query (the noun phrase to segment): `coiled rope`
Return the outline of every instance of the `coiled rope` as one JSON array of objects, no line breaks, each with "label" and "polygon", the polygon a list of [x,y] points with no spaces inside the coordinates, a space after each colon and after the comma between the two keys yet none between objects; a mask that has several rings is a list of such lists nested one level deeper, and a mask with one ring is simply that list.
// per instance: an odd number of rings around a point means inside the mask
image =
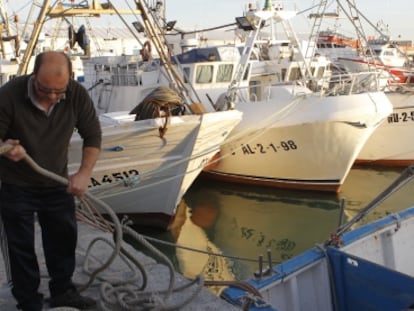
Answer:
[{"label": "coiled rope", "polygon": [[159,134],[161,138],[166,134],[168,121],[170,116],[183,115],[185,112],[185,108],[182,97],[178,93],[171,89],[167,87],[163,86],[159,86],[152,91],[134,108],[130,112],[130,114],[136,114],[135,121],[140,120],[150,119],[163,117],[165,118],[164,125],[159,128]]},{"label": "coiled rope", "polygon": [[[86,283],[79,286],[79,291],[83,291],[90,287],[95,280],[99,279],[104,281],[101,286],[101,299],[99,303],[102,310],[113,310],[114,307],[120,307],[125,310],[175,310],[184,306],[193,300],[203,287],[203,279],[201,275],[190,283],[174,289],[175,278],[174,269],[172,264],[168,258],[154,247],[136,232],[129,228],[127,223],[121,223],[112,209],[103,201],[86,192],[83,198],[80,199],[82,204],[78,206],[87,207],[81,211],[81,207],[77,209],[77,215],[98,227],[113,233],[114,237],[114,243],[103,238],[98,238],[92,241],[87,250],[86,254],[85,265],[86,271],[89,275],[89,279]],[[166,264],[170,273],[169,284],[167,290],[161,291],[141,291],[145,288],[147,277],[144,269],[122,245],[124,231],[147,248]],[[100,273],[111,265],[118,255],[126,262],[125,257],[138,267],[142,274],[143,284],[139,287],[136,286],[137,280],[137,276],[133,277],[130,282],[121,281],[111,284],[98,276]],[[102,241],[112,246],[113,250],[107,260],[99,267],[92,271],[88,271],[87,262],[92,248],[97,241]],[[54,180],[64,185],[68,185],[68,179],[41,168],[27,153],[22,160],[26,161],[32,168],[36,172]],[[173,292],[178,292],[186,289],[193,285],[197,285],[196,290],[184,301],[172,305],[168,305],[169,300]],[[0,146],[0,156],[13,148],[13,146],[8,144],[4,144]],[[111,221],[105,219],[94,206],[99,206],[99,208],[109,215]],[[100,219],[96,223],[94,219]]]}]

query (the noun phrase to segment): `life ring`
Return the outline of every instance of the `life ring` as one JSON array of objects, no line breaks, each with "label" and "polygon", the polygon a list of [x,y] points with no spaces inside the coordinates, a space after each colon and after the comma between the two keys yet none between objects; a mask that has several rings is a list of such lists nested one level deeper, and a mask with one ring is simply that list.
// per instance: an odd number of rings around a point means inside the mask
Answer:
[{"label": "life ring", "polygon": [[140,53],[144,61],[147,61],[152,59],[152,47],[150,42],[148,41],[146,41],[143,45],[141,50]]}]

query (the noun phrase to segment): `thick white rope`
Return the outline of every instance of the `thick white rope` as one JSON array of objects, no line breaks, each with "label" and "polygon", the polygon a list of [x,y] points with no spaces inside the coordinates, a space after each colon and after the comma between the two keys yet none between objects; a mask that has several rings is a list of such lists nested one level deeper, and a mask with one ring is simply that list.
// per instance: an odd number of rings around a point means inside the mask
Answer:
[{"label": "thick white rope", "polygon": [[[150,250],[160,259],[166,264],[170,272],[169,285],[167,289],[168,290],[141,292],[146,283],[146,276],[143,272],[143,286],[133,289],[134,297],[140,297],[138,300],[143,303],[137,305],[137,299],[125,299],[125,297],[130,297],[132,285],[136,286],[137,277],[135,275],[131,280],[133,284],[129,284],[125,285],[121,282],[114,282],[121,285],[116,288],[116,293],[115,297],[102,296],[100,302],[102,310],[106,310],[105,304],[120,306],[127,310],[148,310],[148,308],[155,309],[171,310],[178,309],[192,301],[203,287],[202,277],[198,278],[190,284],[197,284],[199,288],[186,300],[169,307],[167,303],[172,293],[188,287],[183,287],[174,289],[174,283],[175,277],[173,265],[168,258],[154,247],[136,232],[120,222],[113,210],[106,203],[87,192],[85,194],[85,201],[87,206],[97,206],[110,216],[112,223],[108,221],[112,230],[106,226],[105,228],[114,233],[114,244],[108,240],[104,242],[113,246],[113,250],[108,259],[99,267],[92,272],[88,271],[89,279],[85,284],[81,284],[79,290],[82,291],[88,288],[98,278],[98,274],[110,266],[117,256],[124,256],[136,264],[139,263],[122,247],[123,231],[130,235]],[[64,185],[68,185],[68,180],[62,177],[40,167],[30,156],[26,154],[23,160],[27,162],[35,171]],[[0,145],[0,155],[11,150],[13,146],[6,144]],[[114,287],[105,281],[101,286],[101,295],[106,295],[108,287]],[[88,249],[87,253],[88,255],[95,241],[92,241],[92,245]],[[99,215],[99,218],[103,218],[95,208],[94,213]],[[138,264],[139,270],[144,271],[142,267]],[[164,298],[159,295],[164,293]],[[97,239],[103,241],[101,237]],[[85,261],[89,260],[86,257]]]}]

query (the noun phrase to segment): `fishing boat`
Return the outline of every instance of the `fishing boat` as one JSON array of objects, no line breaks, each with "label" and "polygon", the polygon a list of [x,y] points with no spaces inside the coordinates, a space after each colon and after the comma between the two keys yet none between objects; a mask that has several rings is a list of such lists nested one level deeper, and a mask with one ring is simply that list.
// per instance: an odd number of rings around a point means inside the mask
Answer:
[{"label": "fishing boat", "polygon": [[[374,70],[383,71],[385,82],[394,80],[399,83],[406,83],[410,82],[410,75],[406,75],[412,71],[410,64],[412,61],[402,47],[398,45],[396,41],[391,40],[389,35],[385,34],[384,30],[381,26],[382,22],[378,22],[376,26],[366,18],[352,2],[348,2],[349,10],[347,13],[344,6],[337,2],[338,5],[337,12],[329,14],[323,12],[319,14],[310,14],[310,17],[317,19],[322,19],[334,17],[338,21],[341,9],[344,14],[356,31],[356,38],[347,37],[339,31],[339,25],[335,21],[335,30],[330,29],[318,32],[317,42],[318,52],[329,57],[350,72],[356,72]],[[361,20],[366,21],[379,36],[377,37],[364,37],[365,32],[362,25]]]},{"label": "fishing boat", "polygon": [[[283,4],[283,10],[277,10],[276,2],[262,9],[252,8],[246,12],[243,26],[246,31],[246,42],[238,64],[235,68],[236,73],[226,93],[216,100],[215,106],[218,110],[233,106],[243,112],[243,119],[231,134],[221,149],[221,158],[213,168],[203,171],[203,176],[219,180],[284,188],[338,192],[362,147],[381,122],[391,113],[391,105],[385,94],[376,88],[376,75],[371,73],[349,76],[344,80],[332,80],[333,76],[328,76],[328,80],[316,79],[311,73],[310,66],[313,53],[300,53],[302,48],[289,21],[296,15],[296,11]],[[254,81],[246,76],[255,65],[249,59],[265,22],[280,22],[291,38],[291,44],[301,56],[296,65],[300,73],[299,78],[292,81],[277,81],[269,75],[256,75]],[[369,85],[373,89],[361,92],[360,85]]]},{"label": "fishing boat", "polygon": [[372,165],[406,167],[414,162],[414,147],[406,143],[414,129],[414,92],[408,88],[403,86],[398,90],[385,92],[393,106],[393,111],[387,118],[375,131],[368,139],[362,148],[356,160],[356,164],[367,165]]},{"label": "fishing boat", "polygon": [[[158,88],[146,97],[141,98],[141,103],[134,102],[135,111],[118,109],[108,113],[99,114],[102,131],[102,149],[91,177],[89,188],[91,193],[111,206],[119,216],[125,215],[135,223],[164,229],[168,229],[173,220],[180,200],[197,176],[219,150],[222,143],[241,119],[242,113],[236,110],[210,113],[199,113],[193,107],[202,105],[193,101],[179,85],[174,88]],[[95,0],[93,7],[80,6],[66,9],[60,5],[51,8],[48,1],[44,1],[40,9],[39,15],[28,46],[35,42],[47,17],[62,17],[64,13],[73,16],[81,14],[114,14],[118,12],[113,8],[103,8]],[[81,162],[82,141],[75,131],[70,144],[68,164],[70,173],[76,171]],[[141,1],[139,10],[132,11],[131,14],[137,11],[148,24],[153,23],[153,17],[145,2]],[[27,60],[31,58],[32,52],[27,48],[22,58]],[[23,74],[27,68],[27,64],[19,67],[18,74]],[[175,82],[171,74],[168,81]],[[157,97],[160,91],[164,95]],[[158,34],[163,33],[159,28]]]},{"label": "fishing boat", "polygon": [[[393,89],[414,83],[414,68],[412,62],[399,46],[387,39],[377,40],[368,40],[369,47],[366,52],[362,52],[356,48],[354,44],[345,40],[341,40],[335,35],[323,37],[319,43],[317,52],[328,57],[339,67],[349,72],[357,72],[373,70],[380,72],[382,87],[393,86]],[[336,42],[343,42],[341,44]]]},{"label": "fishing boat", "polygon": [[[397,45],[391,42],[388,37],[382,35],[382,38],[374,40],[367,40],[368,55],[359,55],[352,57],[337,57],[337,61],[349,72],[357,72],[368,69],[378,72],[381,77],[381,83],[380,87],[384,90],[393,107],[393,111],[387,118],[368,139],[357,158],[355,163],[362,164],[405,167],[414,162],[414,148],[409,144],[405,144],[403,137],[409,137],[414,129],[413,117],[414,97],[413,95],[414,69],[413,65]],[[401,139],[394,139],[397,137]]]},{"label": "fishing boat", "polygon": [[368,41],[369,49],[363,53],[366,55],[361,54],[354,57],[338,57],[338,61],[342,63],[348,70],[352,72],[359,71],[365,71],[370,68],[377,67],[381,69],[388,70],[392,68],[400,68],[407,67],[409,60],[407,56],[398,48],[396,44],[391,43],[389,39],[384,38],[373,41]]},{"label": "fishing boat", "polygon": [[[380,28],[376,27],[355,7],[345,14],[350,20],[358,35],[358,39],[351,40],[335,32],[324,32],[317,38],[323,50],[318,49],[318,53],[330,50],[329,54],[345,72],[360,72],[368,70],[378,72],[380,88],[385,92],[393,107],[393,111],[369,138],[362,148],[356,160],[357,164],[362,164],[405,167],[414,162],[414,148],[405,142],[414,130],[413,116],[414,98],[413,94],[414,68],[408,56],[396,43],[391,40],[389,35],[384,34]],[[376,38],[365,38],[361,34],[365,33],[360,22],[364,18],[380,35]],[[354,49],[354,55],[343,55],[343,51]]]},{"label": "fishing boat", "polygon": [[[401,65],[403,58],[406,62],[408,57],[404,57],[398,47],[383,36],[382,39],[360,40],[352,40],[335,31],[318,31],[316,38],[317,46],[316,53],[326,55],[328,59],[321,56],[316,57],[309,53],[309,74],[301,64],[301,60],[293,52],[295,45],[291,43],[287,44],[278,42],[267,45],[267,51],[276,48],[273,59],[252,62],[252,73],[249,81],[273,81],[284,82],[296,80],[314,90],[322,89],[328,94],[332,95],[339,83],[357,83],[360,87],[359,92],[365,92],[373,89],[372,82],[378,83],[376,90],[383,90],[394,109],[368,139],[355,159],[356,163],[361,164],[391,166],[397,166],[404,167],[414,162],[414,148],[403,139],[395,139],[395,137],[408,137],[414,129],[412,114],[413,100],[413,85],[410,81],[413,74],[413,69],[409,67],[396,67],[397,63]],[[374,57],[363,56],[366,61],[371,60],[370,67],[367,63],[363,66],[351,70],[337,60],[344,54],[353,51],[353,56],[348,55],[349,59],[360,59],[357,53],[364,41],[366,49],[372,49],[372,54],[382,55],[384,64],[388,61],[389,67],[381,63],[378,57],[375,64]],[[363,15],[359,14],[357,10],[353,10],[352,22],[357,30],[358,28],[357,21],[361,19]],[[322,7],[319,14],[313,14],[314,18],[325,18],[326,14]],[[256,71],[257,75],[253,74],[256,64],[260,64],[261,72]],[[352,80],[355,73],[361,74],[360,79]],[[377,79],[373,79],[368,70],[377,74]],[[305,73],[308,77],[308,82],[301,80]],[[315,20],[315,24],[321,24],[321,20]],[[369,86],[365,91],[364,86]],[[393,62],[394,57],[397,61]]]},{"label": "fishing boat", "polygon": [[341,226],[327,240],[308,250],[276,266],[266,264],[266,260],[262,264],[263,269],[259,269],[255,276],[246,280],[255,290],[250,292],[237,288],[229,287],[221,294],[222,298],[244,308],[244,310],[313,310],[317,311],[342,310],[410,310],[414,307],[414,272],[412,264],[413,260],[414,206],[351,230],[356,223],[362,219],[380,203],[413,178],[411,165],[400,176],[369,204],[347,223]]},{"label": "fishing boat", "polygon": [[[178,205],[182,197],[202,170],[219,150],[221,144],[241,118],[242,114],[237,110],[216,113],[208,113],[200,115],[171,116],[167,121],[162,117],[153,119],[134,121],[135,116],[125,112],[117,112],[100,115],[103,134],[102,150],[92,174],[89,186],[90,193],[101,199],[112,207],[117,214],[127,216],[136,224],[146,225],[166,229],[173,220]],[[73,171],[80,165],[82,140],[74,134],[69,151],[69,170]],[[165,135],[160,135],[160,129],[165,127],[166,131]]]}]

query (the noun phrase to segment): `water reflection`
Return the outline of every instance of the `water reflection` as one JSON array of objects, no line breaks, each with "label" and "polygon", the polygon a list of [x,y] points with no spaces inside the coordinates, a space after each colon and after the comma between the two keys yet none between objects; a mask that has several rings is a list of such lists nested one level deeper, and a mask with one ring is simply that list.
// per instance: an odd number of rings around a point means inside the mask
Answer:
[{"label": "water reflection", "polygon": [[[190,211],[189,217],[193,223],[204,229],[207,237],[213,243],[225,254],[257,259],[260,253],[266,258],[268,248],[272,255],[272,261],[277,262],[283,261],[308,248],[309,246],[324,240],[337,227],[339,216],[339,200],[336,195],[315,193],[309,193],[231,185],[222,183],[203,181],[197,181],[185,197],[185,201]],[[258,264],[233,259],[231,269],[237,279],[243,279],[251,275],[258,268]]]},{"label": "water reflection", "polygon": [[[338,195],[313,192],[292,191],[234,185],[203,180],[199,180],[193,185],[185,196],[174,227],[170,232],[146,232],[139,228],[136,230],[163,240],[206,252],[253,259],[250,261],[224,258],[165,245],[155,244],[157,248],[163,251],[175,263],[177,271],[190,278],[202,273],[207,280],[239,280],[251,277],[258,267],[256,260],[261,253],[266,260],[267,249],[271,250],[272,262],[280,262],[298,254],[318,243],[325,241],[338,226],[340,210],[340,198],[346,198],[345,221],[347,221],[363,208],[380,192],[399,176],[402,169],[357,168],[352,170],[343,187],[342,193]],[[360,224],[413,205],[413,184],[412,182],[375,209]]]},{"label": "water reflection", "polygon": [[[365,207],[378,195],[384,190],[394,181],[399,177],[404,168],[378,168],[374,167],[362,168],[354,168],[346,180],[340,195],[345,198],[347,203],[345,213],[348,220],[355,216],[361,209]],[[414,182],[410,181],[403,187],[394,193],[388,198],[374,209],[363,219],[357,225],[361,225],[374,220],[404,209],[414,205]]]}]

